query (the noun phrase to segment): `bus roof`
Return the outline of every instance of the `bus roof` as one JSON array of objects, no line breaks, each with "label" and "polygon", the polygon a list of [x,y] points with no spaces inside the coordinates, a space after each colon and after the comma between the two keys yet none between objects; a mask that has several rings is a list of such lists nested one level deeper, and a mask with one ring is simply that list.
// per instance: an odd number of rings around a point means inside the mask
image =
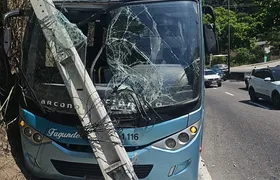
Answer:
[{"label": "bus roof", "polygon": [[[104,3],[117,2],[121,2],[132,1],[136,1],[134,0],[53,0],[54,3],[80,3],[78,2],[85,3],[89,3],[87,2],[92,3]],[[145,0],[148,1],[150,0]],[[192,1],[194,0],[189,0]]]},{"label": "bus roof", "polygon": [[64,2],[68,3],[75,2],[73,3],[82,2],[101,2],[99,3],[105,2],[103,3],[110,2],[118,2],[123,0],[53,0],[53,2]]}]

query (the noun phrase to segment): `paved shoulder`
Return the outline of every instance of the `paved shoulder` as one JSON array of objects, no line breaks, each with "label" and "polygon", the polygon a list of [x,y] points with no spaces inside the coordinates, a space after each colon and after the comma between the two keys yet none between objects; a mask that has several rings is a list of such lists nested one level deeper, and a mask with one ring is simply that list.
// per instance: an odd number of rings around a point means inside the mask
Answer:
[{"label": "paved shoulder", "polygon": [[[213,179],[218,180],[268,180],[280,180],[280,168],[279,164],[280,160],[280,123],[279,119],[280,115],[280,111],[267,108],[254,104],[250,104],[248,91],[243,90],[244,82],[232,82],[228,81],[220,88],[206,90],[205,103],[205,125],[203,139],[203,147],[202,156],[205,160],[205,164]],[[264,103],[260,101],[259,103]]]},{"label": "paved shoulder", "polygon": [[199,166],[199,175],[198,180],[212,180],[212,179],[206,167],[206,164],[205,164],[203,159],[201,158],[200,157]]}]

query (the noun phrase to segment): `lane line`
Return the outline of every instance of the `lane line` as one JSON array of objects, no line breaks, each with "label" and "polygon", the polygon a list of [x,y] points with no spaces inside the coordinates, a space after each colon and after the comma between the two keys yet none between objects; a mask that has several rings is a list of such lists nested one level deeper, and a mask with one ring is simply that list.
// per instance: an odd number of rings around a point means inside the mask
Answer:
[{"label": "lane line", "polygon": [[235,95],[228,92],[224,92],[227,94],[231,96],[233,96]]},{"label": "lane line", "polygon": [[269,110],[271,109],[267,107],[257,103],[250,101],[247,102],[249,103],[256,106]]},{"label": "lane line", "polygon": [[218,88],[212,88],[216,90]]},{"label": "lane line", "polygon": [[199,175],[198,180],[212,180],[211,176],[210,175],[209,171],[208,171],[203,159],[200,157],[199,164]]}]

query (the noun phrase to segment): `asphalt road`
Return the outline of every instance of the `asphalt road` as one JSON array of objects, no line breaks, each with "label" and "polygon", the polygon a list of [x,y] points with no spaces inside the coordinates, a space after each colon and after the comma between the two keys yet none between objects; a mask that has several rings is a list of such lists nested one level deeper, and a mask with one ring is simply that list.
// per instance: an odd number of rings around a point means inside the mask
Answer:
[{"label": "asphalt road", "polygon": [[280,180],[280,110],[273,110],[269,102],[260,102],[257,104],[252,104],[249,100],[248,92],[244,89],[245,85],[244,82],[225,81],[221,88],[206,88],[206,102],[204,135],[202,156],[213,180]]}]

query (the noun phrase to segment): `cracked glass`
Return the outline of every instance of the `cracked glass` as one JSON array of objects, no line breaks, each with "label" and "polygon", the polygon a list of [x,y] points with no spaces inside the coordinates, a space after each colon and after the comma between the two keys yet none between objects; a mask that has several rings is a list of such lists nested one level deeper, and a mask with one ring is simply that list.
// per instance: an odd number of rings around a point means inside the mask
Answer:
[{"label": "cracked glass", "polygon": [[[29,91],[24,95],[37,99],[42,106],[54,112],[58,111],[60,112],[75,113],[75,108],[70,98],[61,76],[58,69],[51,49],[55,50],[55,55],[60,55],[60,53],[67,53],[71,47],[75,47],[79,55],[85,66],[87,66],[87,61],[93,57],[94,38],[95,22],[89,22],[88,24],[78,27],[75,25],[93,13],[91,12],[85,12],[85,16],[76,16],[81,11],[76,11],[64,12],[64,14],[53,7],[55,14],[52,18],[56,19],[55,26],[54,24],[55,30],[45,28],[46,38],[40,26],[40,23],[44,23],[37,20],[35,14],[31,15],[26,31],[24,42],[28,43],[24,46],[23,53],[23,69],[29,84],[35,94],[36,98],[32,96],[35,96]],[[64,27],[69,35],[69,39],[60,38],[61,34],[64,33],[63,29]],[[53,47],[50,47],[47,42],[50,42]],[[87,71],[90,67],[86,67]],[[88,49],[91,52],[87,52]]]},{"label": "cracked glass", "polygon": [[[107,53],[107,60],[111,72],[111,76],[108,80],[108,91],[106,92],[108,105],[115,110],[122,109],[132,111],[137,111],[137,104],[143,104],[145,109],[147,105],[153,108],[169,106],[187,103],[198,96],[200,83],[199,79],[200,75],[199,36],[197,7],[195,2],[170,2],[165,3],[158,3],[130,5],[116,9],[110,12],[112,19],[108,28],[106,41]],[[119,93],[112,97],[112,92],[117,88]]]},{"label": "cracked glass", "polygon": [[[28,81],[40,104],[54,112],[75,114],[75,108],[69,96],[55,62],[47,41],[52,41],[56,48],[56,53],[67,51],[70,47],[65,47],[65,39],[59,40],[59,36],[62,32],[59,27],[64,26],[69,34],[70,39],[77,50],[110,116],[117,126],[129,127],[134,126],[145,126],[172,119],[186,114],[193,106],[188,106],[189,102],[193,102],[199,97],[201,85],[200,68],[199,29],[197,9],[197,3],[190,1],[181,1],[177,2],[168,2],[128,5],[98,15],[92,9],[82,10],[70,9],[62,13],[57,11],[56,16],[58,24],[55,33],[48,31],[46,40],[35,15],[31,18],[26,33],[25,42],[31,42],[24,46],[23,67]],[[80,23],[92,15],[96,16],[87,23]],[[176,107],[177,111],[164,109],[167,107]],[[27,90],[26,95],[32,97],[32,92]],[[78,118],[74,117],[73,124],[77,123]],[[53,116],[54,121],[58,119]]]}]

